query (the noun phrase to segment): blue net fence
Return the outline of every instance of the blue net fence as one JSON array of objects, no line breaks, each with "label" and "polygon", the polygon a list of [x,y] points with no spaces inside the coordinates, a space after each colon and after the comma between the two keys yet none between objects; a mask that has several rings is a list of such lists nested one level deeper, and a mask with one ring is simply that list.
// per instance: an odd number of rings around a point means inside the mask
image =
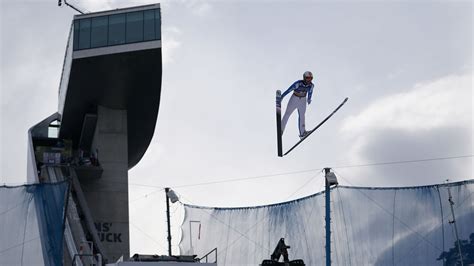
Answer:
[{"label": "blue net fence", "polygon": [[11,187],[5,186],[0,186],[0,265],[62,265],[63,245],[63,230],[65,207],[65,202],[68,190],[69,182],[58,182],[60,183],[38,184]]},{"label": "blue net fence", "polygon": [[[449,187],[454,205],[453,207],[464,265],[474,263],[474,179],[460,182],[427,186],[382,188],[338,186],[331,189],[331,244],[333,265],[458,265],[460,260],[448,192]],[[265,259],[269,259],[279,239],[284,238],[287,245],[291,246],[289,253],[290,260],[303,259],[306,265],[325,265],[325,194],[321,192],[303,198],[283,203],[265,206],[238,208],[214,208],[189,205],[185,204],[185,217],[181,226],[182,236],[180,247],[181,254],[196,254],[200,256],[217,247],[218,265],[258,265]]]}]

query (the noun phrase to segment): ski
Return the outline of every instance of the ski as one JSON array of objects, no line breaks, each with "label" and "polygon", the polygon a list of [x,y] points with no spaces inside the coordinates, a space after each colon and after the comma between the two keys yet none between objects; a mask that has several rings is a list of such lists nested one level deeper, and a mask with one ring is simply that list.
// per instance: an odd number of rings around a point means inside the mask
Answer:
[{"label": "ski", "polygon": [[276,112],[277,132],[277,152],[279,157],[282,157],[283,155],[282,144],[282,139],[281,120],[281,91],[279,90],[277,90],[276,95]]},{"label": "ski", "polygon": [[[328,116],[314,128],[313,129],[309,131],[309,133],[305,136],[292,147],[282,156],[284,156],[291,152],[294,149],[302,142],[307,138],[330,118],[348,101],[348,97],[346,97],[342,103]],[[281,132],[280,135],[281,137]]]}]

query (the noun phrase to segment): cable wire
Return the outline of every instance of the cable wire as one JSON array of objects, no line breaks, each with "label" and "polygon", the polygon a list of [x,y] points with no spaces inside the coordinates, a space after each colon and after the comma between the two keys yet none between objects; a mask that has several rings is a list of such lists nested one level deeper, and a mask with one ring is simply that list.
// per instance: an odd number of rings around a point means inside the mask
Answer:
[{"label": "cable wire", "polygon": [[[415,233],[418,237],[422,239],[427,243],[436,249],[440,251],[442,251],[442,250],[430,241],[425,238],[422,234],[413,229],[407,224],[393,213],[386,209],[379,203],[375,200],[362,191],[360,190],[355,190],[359,192],[372,202],[382,210],[394,218],[403,225],[409,230],[413,233]],[[356,186],[349,181],[343,177],[333,169],[334,172],[337,173],[338,177],[342,178],[352,186]]]},{"label": "cable wire", "polygon": [[[265,215],[255,223],[252,226],[246,230],[245,234],[246,234],[251,230],[258,225],[271,214],[269,213],[268,213]],[[232,242],[232,243],[226,246],[224,250],[228,249],[229,248],[240,240],[241,237],[240,237],[236,239]],[[284,200],[282,201],[286,201],[292,197],[298,191],[305,186],[303,186],[299,188]],[[319,175],[314,176],[305,183],[305,185],[311,181],[315,178],[321,174],[317,174]],[[272,251],[267,248],[266,249],[270,252]],[[245,235],[244,237],[246,237]]]},{"label": "cable wire", "polygon": [[162,246],[162,244],[160,243],[147,233],[141,229],[136,225],[134,223],[130,222],[130,224],[134,227],[140,232],[148,238],[154,242],[161,248],[166,251],[167,249],[166,247]]},{"label": "cable wire", "polygon": [[35,237],[31,239],[24,241],[15,245],[14,245],[2,250],[0,250],[0,254],[1,254],[8,251],[12,249],[20,246],[35,240],[40,239],[40,236],[36,236],[38,237]]},{"label": "cable wire", "polygon": [[144,198],[146,198],[150,195],[163,191],[164,191],[164,188],[160,189],[159,189],[143,195],[144,196],[138,197],[130,201],[130,204],[135,202]]},{"label": "cable wire", "polygon": [[[410,257],[411,255],[422,242],[422,240],[420,239],[407,255],[400,258],[397,262],[397,264],[405,259]],[[467,196],[458,204],[454,206],[455,211],[456,210],[460,207],[471,197],[473,193],[472,192]],[[443,240],[443,252],[445,251],[444,242],[444,223],[443,221],[451,214],[447,213],[444,217],[443,215],[441,219],[442,220]],[[426,237],[430,236],[434,231],[433,231],[426,233]],[[438,193],[439,195],[439,185],[437,185]],[[442,205],[439,206],[441,206],[441,211],[442,209]],[[452,230],[454,230],[453,228],[451,225]],[[440,204],[441,204],[441,198],[440,200]],[[452,232],[454,235],[454,231]]]},{"label": "cable wire", "polygon": [[349,265],[351,266],[352,262],[351,254],[351,250],[349,244],[349,237],[348,233],[347,226],[344,209],[343,200],[340,193],[339,188],[340,187],[336,187],[336,191],[337,191],[340,204],[339,206],[342,213],[342,215],[344,226],[346,237],[346,244],[348,252],[349,260]]},{"label": "cable wire", "polygon": [[[263,217],[260,219],[250,227],[243,233],[242,233],[236,229],[222,221],[209,212],[204,210],[204,209],[199,208],[198,210],[204,212],[214,219],[231,229],[238,233],[240,236],[233,240],[232,242],[222,249],[219,250],[218,254],[221,254],[232,246],[243,237],[271,253],[272,251],[247,237],[248,232],[258,225],[271,214],[268,213]],[[304,185],[300,187],[288,197],[284,201],[288,200],[290,198],[294,195],[306,185],[310,182],[315,178],[319,176],[320,174],[317,175],[312,177],[308,180],[306,181]],[[187,199],[185,200],[189,201],[192,205],[193,203]]]},{"label": "cable wire", "polygon": [[[199,183],[189,184],[171,186],[169,187],[177,188],[192,187],[197,186],[210,185],[243,181],[265,178],[272,177],[303,173],[320,171],[324,169],[324,167],[320,167],[318,168],[309,169],[294,171],[286,172],[271,174],[260,175],[247,177],[228,179],[224,180],[203,182]],[[391,161],[379,162],[363,164],[358,164],[338,165],[331,167],[336,169],[349,168],[366,167],[375,166],[392,165],[414,163],[434,161],[445,160],[457,159],[464,158],[469,158],[474,157],[474,155],[464,155],[445,157],[440,157],[417,159],[409,160]],[[132,183],[136,186],[140,186],[159,187],[157,186],[142,184]]]},{"label": "cable wire", "polygon": [[[257,179],[280,176],[302,173],[320,171],[325,168],[321,167],[319,168],[307,169],[303,170],[286,172],[254,176],[238,178],[216,181],[212,181],[190,184],[171,186],[169,187],[178,188],[191,187],[209,185],[237,182]],[[415,163],[432,161],[445,160],[474,157],[474,155],[460,155],[457,156],[429,158],[409,160],[380,162],[364,164],[354,164],[334,166],[332,167],[337,169],[346,168],[367,167],[372,166],[393,165],[400,164]],[[141,197],[135,199],[130,202],[131,203],[155,193],[162,191],[164,188],[160,186],[150,185],[146,184],[132,183],[128,183],[128,185],[137,186],[159,188],[159,190],[153,191],[145,194]],[[123,183],[119,182],[109,181],[116,183]]]},{"label": "cable wire", "polygon": [[[243,237],[257,245],[271,252],[272,251],[265,247],[264,247],[258,243],[249,238],[246,234],[256,225],[253,226],[244,233],[241,233],[241,232],[230,225],[221,220],[214,215],[208,211],[204,209],[200,208],[197,209],[207,214],[212,218],[221,223],[227,227],[231,229],[240,235],[240,236],[229,245],[219,251],[218,254],[219,254],[226,250],[234,243],[238,240]],[[182,196],[182,194],[179,194],[179,197],[184,199],[192,204],[193,204],[190,200]]]},{"label": "cable wire", "polygon": [[199,183],[184,185],[171,186],[174,188],[178,188],[189,187],[207,185],[225,183],[235,182],[249,180],[264,178],[270,177],[281,176],[300,173],[312,172],[322,170],[322,168],[318,168],[316,169],[311,169],[296,171],[291,172],[287,172],[272,174],[268,174],[264,175],[254,176],[239,178],[230,179],[218,181],[212,181]]},{"label": "cable wire", "polygon": [[412,163],[425,162],[432,161],[447,160],[463,158],[467,158],[474,157],[474,155],[470,154],[472,155],[464,155],[447,157],[427,158],[423,159],[407,160],[394,161],[382,162],[371,163],[365,164],[345,165],[339,166],[334,166],[334,168],[339,168],[337,169],[346,168],[364,167],[373,166],[389,165],[402,164]]}]

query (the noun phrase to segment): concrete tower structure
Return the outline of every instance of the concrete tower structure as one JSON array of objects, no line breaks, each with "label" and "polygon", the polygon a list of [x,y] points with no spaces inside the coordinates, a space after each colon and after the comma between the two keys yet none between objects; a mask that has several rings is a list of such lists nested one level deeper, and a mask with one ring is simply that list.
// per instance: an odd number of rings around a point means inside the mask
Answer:
[{"label": "concrete tower structure", "polygon": [[67,45],[59,91],[59,101],[58,112],[31,128],[29,132],[28,176],[29,182],[40,182],[57,181],[68,178],[72,181],[65,226],[65,264],[74,261],[83,254],[90,255],[90,260],[95,261],[101,258],[105,261],[113,262],[122,257],[126,260],[130,257],[128,191],[128,171],[138,163],[146,151],[154,133],[160,99],[162,71],[160,4],[150,5],[74,16]]}]

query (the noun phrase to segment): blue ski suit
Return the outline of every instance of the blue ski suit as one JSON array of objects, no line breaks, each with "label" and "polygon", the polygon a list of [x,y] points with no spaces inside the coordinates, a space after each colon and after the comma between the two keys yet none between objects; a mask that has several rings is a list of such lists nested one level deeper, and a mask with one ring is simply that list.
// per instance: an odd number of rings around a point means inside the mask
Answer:
[{"label": "blue ski suit", "polygon": [[301,137],[305,131],[305,122],[306,102],[310,105],[312,96],[314,85],[311,81],[306,83],[302,80],[296,80],[282,95],[282,99],[291,92],[294,92],[288,103],[284,116],[283,116],[281,125],[282,129],[282,135],[284,131],[288,120],[295,109],[298,109],[299,119],[299,132]]}]

